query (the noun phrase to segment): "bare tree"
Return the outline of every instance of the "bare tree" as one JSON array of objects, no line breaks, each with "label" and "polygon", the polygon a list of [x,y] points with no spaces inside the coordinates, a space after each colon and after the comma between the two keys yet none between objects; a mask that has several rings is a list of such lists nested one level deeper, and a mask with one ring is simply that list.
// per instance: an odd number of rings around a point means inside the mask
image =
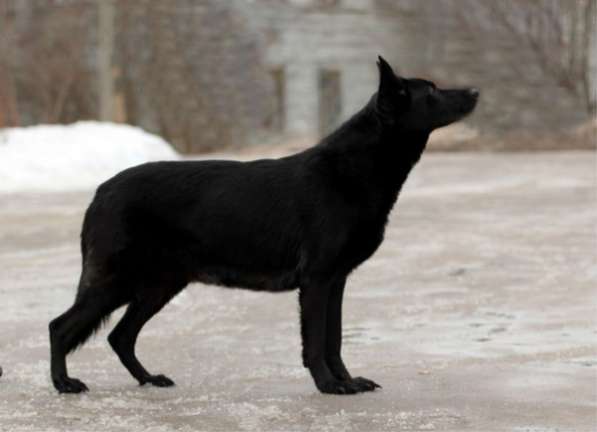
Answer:
[{"label": "bare tree", "polygon": [[[86,60],[88,37],[88,30],[85,18],[86,8],[85,3],[34,3],[30,4],[15,2],[11,5],[21,5],[21,9],[15,8],[2,18],[6,26],[2,25],[2,49],[4,54],[0,63],[0,97],[7,124],[16,124],[20,122],[20,112],[28,114],[25,123],[47,123],[66,122],[93,116],[91,72]],[[24,13],[23,5],[27,6],[25,19],[20,19],[18,13]],[[19,25],[14,24],[19,19]]]},{"label": "bare tree", "polygon": [[112,63],[112,58],[114,46],[114,22],[115,8],[113,0],[98,0],[98,46],[97,51],[99,83],[98,89],[99,97],[99,119],[103,121],[114,121],[113,107],[114,101],[114,89]]},{"label": "bare tree", "polygon": [[0,128],[4,127],[17,126],[21,123],[18,111],[18,105],[12,66],[10,60],[15,56],[14,43],[15,33],[14,31],[13,14],[8,2],[0,3]]},{"label": "bare tree", "polygon": [[461,21],[486,38],[489,31],[493,36],[514,38],[519,46],[532,52],[541,69],[575,97],[582,101],[588,113],[594,115],[597,105],[595,86],[597,71],[595,67],[595,58],[597,50],[595,43],[597,0],[540,0],[536,1],[502,0],[498,1],[482,0],[466,0],[465,8],[462,0],[447,0],[454,3],[454,10],[460,11]]},{"label": "bare tree", "polygon": [[264,88],[265,73],[262,69],[262,59],[258,42],[238,16],[233,4],[216,0],[197,2],[190,0],[157,3],[151,0],[139,0],[120,5],[118,24],[119,65],[122,75],[119,84],[125,95],[128,121],[159,133],[180,150],[186,152],[198,152],[246,143],[248,131],[260,127],[257,113],[264,113],[268,102]]}]

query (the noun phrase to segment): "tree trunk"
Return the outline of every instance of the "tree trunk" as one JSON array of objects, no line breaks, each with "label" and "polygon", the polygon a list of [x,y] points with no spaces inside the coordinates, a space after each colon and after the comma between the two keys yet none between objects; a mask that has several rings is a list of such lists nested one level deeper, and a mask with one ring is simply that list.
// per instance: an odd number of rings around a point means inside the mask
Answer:
[{"label": "tree trunk", "polygon": [[98,31],[99,43],[98,47],[99,95],[99,117],[101,121],[113,121],[114,117],[113,98],[114,88],[112,68],[112,60],[114,40],[114,5],[113,0],[98,0]]}]

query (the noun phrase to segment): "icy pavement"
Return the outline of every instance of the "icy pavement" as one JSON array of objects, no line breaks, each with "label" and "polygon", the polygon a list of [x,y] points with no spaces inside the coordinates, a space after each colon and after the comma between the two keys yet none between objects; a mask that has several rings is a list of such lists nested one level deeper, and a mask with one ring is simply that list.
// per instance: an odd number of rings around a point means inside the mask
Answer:
[{"label": "icy pavement", "polygon": [[547,432],[597,430],[597,257],[595,232],[597,217],[596,160],[594,153],[494,154],[425,155],[405,188],[389,224],[385,243],[372,259],[355,272],[349,281],[345,304],[344,356],[353,374],[370,377],[384,386],[381,391],[353,396],[319,395],[301,364],[296,293],[268,294],[193,285],[175,299],[142,331],[137,353],[152,372],[168,374],[178,385],[170,389],[137,386],[108,347],[105,331],[70,358],[70,372],[87,383],[92,391],[83,395],[57,395],[50,384],[49,373],[47,323],[72,303],[79,268],[78,235],[82,214],[91,194],[80,193],[0,195],[0,364],[5,372],[0,379],[0,431],[8,431],[304,431],[396,431],[407,430]]}]

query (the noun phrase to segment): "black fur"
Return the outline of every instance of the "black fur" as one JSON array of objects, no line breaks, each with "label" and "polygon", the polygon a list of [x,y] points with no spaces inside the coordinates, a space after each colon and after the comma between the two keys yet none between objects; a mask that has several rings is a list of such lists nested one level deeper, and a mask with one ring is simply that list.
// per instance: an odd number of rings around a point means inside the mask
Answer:
[{"label": "black fur", "polygon": [[382,241],[388,215],[408,174],[421,155],[432,130],[458,120],[473,110],[479,93],[474,89],[439,91],[431,81],[398,78],[381,56],[379,60],[380,88],[364,108],[314,148],[278,160],[175,162],[149,163],[123,171],[100,186],[85,215],[81,239],[83,269],[74,306],[50,323],[52,380],[59,392],[78,392],[88,390],[83,382],[67,376],[65,354],[82,344],[116,308],[128,304],[125,315],[109,336],[109,342],[126,368],[140,382],[166,387],[174,383],[165,376],[148,373],[134,355],[136,337],[145,323],[190,282],[197,281],[219,285],[277,292],[299,288],[303,361],[321,392],[343,394],[374,390],[379,385],[368,379],[351,377],[341,358],[341,309],[345,281],[350,272],[373,254]]}]

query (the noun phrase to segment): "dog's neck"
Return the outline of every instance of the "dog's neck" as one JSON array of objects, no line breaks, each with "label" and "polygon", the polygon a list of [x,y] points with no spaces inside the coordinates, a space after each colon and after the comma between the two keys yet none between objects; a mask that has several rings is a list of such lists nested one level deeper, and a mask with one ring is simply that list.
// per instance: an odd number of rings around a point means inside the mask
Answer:
[{"label": "dog's neck", "polygon": [[[391,183],[399,187],[403,184],[411,170],[420,158],[431,133],[427,131],[408,131],[397,125],[384,125],[379,119],[371,107],[368,105],[313,148],[334,159],[343,167],[348,170],[347,174],[351,176],[358,175],[349,168],[358,166],[362,171],[363,176],[369,178],[381,176],[386,183]],[[362,163],[353,165],[351,159],[358,160]],[[363,163],[369,160],[369,164]]]},{"label": "dog's neck", "polygon": [[363,195],[379,197],[384,212],[389,212],[396,200],[400,191],[410,172],[420,158],[429,137],[429,132],[406,131],[397,126],[382,125],[374,110],[367,106],[354,116],[316,146],[311,149],[317,160],[324,164],[325,171],[332,173],[340,184],[350,185],[353,191],[360,190]]},{"label": "dog's neck", "polygon": [[425,148],[429,137],[429,133],[414,131],[406,131],[398,129],[382,127],[378,140],[380,144],[375,148],[379,153],[377,157],[378,159],[379,175],[382,182],[386,182],[388,205],[388,212],[397,200],[399,194],[411,171],[419,160]]}]

